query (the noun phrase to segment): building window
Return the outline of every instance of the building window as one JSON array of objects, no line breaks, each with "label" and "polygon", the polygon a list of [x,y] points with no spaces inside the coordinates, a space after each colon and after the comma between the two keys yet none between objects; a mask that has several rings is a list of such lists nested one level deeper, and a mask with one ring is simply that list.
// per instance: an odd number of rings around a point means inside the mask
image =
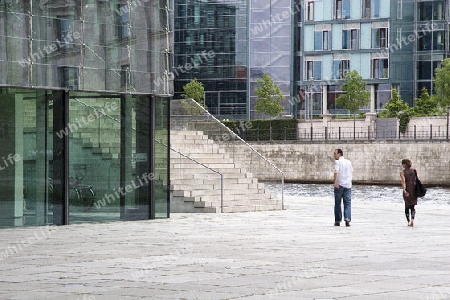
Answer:
[{"label": "building window", "polygon": [[379,0],[362,0],[362,18],[368,19],[371,18],[379,18]]},{"label": "building window", "polygon": [[421,80],[428,80],[432,78],[432,62],[430,61],[419,61],[418,64],[418,79]]},{"label": "building window", "polygon": [[335,0],[335,19],[350,19],[350,0]]},{"label": "building window", "polygon": [[200,7],[201,6],[198,5],[194,6],[194,25],[198,26],[199,25],[200,25],[201,16],[200,13]]},{"label": "building window", "polygon": [[446,4],[445,6],[445,1],[437,1],[433,2],[433,20],[445,20],[445,10]]},{"label": "building window", "polygon": [[118,11],[121,12],[117,14],[118,16],[117,26],[118,32],[118,36],[119,40],[129,39],[131,37],[130,22],[130,12],[128,4],[118,4]]},{"label": "building window", "polygon": [[397,3],[397,17],[398,19],[402,19],[402,10],[403,6],[402,4],[402,0],[398,0]]},{"label": "building window", "polygon": [[307,6],[307,18],[305,18],[309,21],[313,21],[314,19],[314,1],[308,1]]},{"label": "building window", "polygon": [[445,50],[445,32],[443,31],[434,31],[433,34],[433,50]]},{"label": "building window", "polygon": [[373,59],[372,62],[372,78],[379,79],[383,79],[388,78],[389,74],[388,69],[389,71],[388,64],[388,59],[386,58],[382,58],[384,59]]},{"label": "building window", "polygon": [[397,28],[397,35],[396,39],[397,41],[401,41],[402,37],[402,28]]},{"label": "building window", "polygon": [[329,35],[330,37],[329,31],[324,31],[322,36],[323,44],[323,50],[330,50],[331,48],[329,46],[330,42],[329,44]]},{"label": "building window", "polygon": [[339,111],[343,108],[339,106],[338,106],[335,101],[340,95],[344,93],[340,88],[340,86],[333,85],[329,85],[328,87],[327,98],[327,107],[330,113],[333,114],[338,114],[343,111]]},{"label": "building window", "polygon": [[388,29],[386,28],[373,28],[372,31],[372,48],[387,48],[388,46]]},{"label": "building window", "polygon": [[418,37],[418,44],[417,42],[418,50],[421,51],[430,51],[432,46],[432,36],[431,32],[424,31],[420,31]]},{"label": "building window", "polygon": [[132,78],[131,74],[130,67],[129,65],[122,65],[121,68],[121,88],[124,89],[129,89],[132,85]]},{"label": "building window", "polygon": [[60,72],[60,86],[64,88],[67,88],[73,90],[78,90],[78,68],[74,67],[61,67],[59,68]]},{"label": "building window", "polygon": [[321,61],[306,61],[306,76],[305,80],[321,80]]},{"label": "building window", "polygon": [[330,42],[329,38],[330,36],[329,31],[315,31],[314,46],[314,50],[330,50],[329,46]]},{"label": "building window", "polygon": [[60,16],[56,18],[57,24],[57,38],[60,51],[61,50],[66,50],[70,48],[71,46],[70,42],[73,39],[71,31],[71,25],[70,16]]},{"label": "building window", "polygon": [[427,2],[419,2],[418,5],[418,20],[421,21],[440,20],[444,20],[445,18],[445,1],[429,1]]},{"label": "building window", "polygon": [[333,79],[344,79],[346,74],[350,69],[350,60],[335,60],[337,61],[333,61]]},{"label": "building window", "polygon": [[342,35],[342,49],[350,49],[354,50],[359,49],[359,30],[357,29],[352,29],[350,30],[343,30]]}]

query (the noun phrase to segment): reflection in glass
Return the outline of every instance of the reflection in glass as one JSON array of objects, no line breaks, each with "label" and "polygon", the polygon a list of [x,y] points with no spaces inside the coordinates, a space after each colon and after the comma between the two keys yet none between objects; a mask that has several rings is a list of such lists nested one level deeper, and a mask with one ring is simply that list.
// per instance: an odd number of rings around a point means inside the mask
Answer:
[{"label": "reflection in glass", "polygon": [[120,195],[119,191],[120,185],[120,100],[119,96],[88,94],[90,93],[70,93],[69,106],[69,124],[67,128],[69,139],[69,223],[93,221],[110,221],[119,219]]},{"label": "reflection in glass", "polygon": [[8,88],[0,88],[0,113],[1,117],[0,128],[0,134],[2,138],[0,145],[0,155],[1,159],[0,168],[1,175],[0,182],[0,226],[46,225],[52,222],[51,186],[50,173],[53,154],[51,140],[51,132],[48,128],[47,117],[51,107],[51,94],[43,91],[37,91]]},{"label": "reflection in glass", "polygon": [[[129,217],[123,210],[125,204],[121,188],[126,188],[124,158],[119,155],[127,153],[131,163],[133,140],[124,140],[123,132],[139,125],[131,111],[121,110],[121,104],[128,103],[131,108],[134,98],[130,93],[138,94],[150,104],[150,92],[169,96],[172,92],[171,80],[164,76],[171,62],[171,54],[166,52],[172,39],[171,8],[169,1],[83,1],[83,6],[77,1],[32,1],[0,1],[0,84],[7,87],[0,88],[0,135],[2,139],[0,146],[0,172],[0,226],[12,226],[58,224],[74,222],[118,220]],[[154,128],[150,127],[149,134],[140,138],[147,143],[148,162],[154,163]],[[143,120],[150,124],[155,121],[152,109]],[[152,194],[147,192],[146,203],[153,203]],[[160,102],[167,106],[168,98],[161,98]],[[163,180],[167,176],[161,167],[160,173]],[[127,96],[119,94],[126,91]]]},{"label": "reflection in glass", "polygon": [[[183,91],[183,86],[189,82],[194,77],[203,83],[205,90],[205,103],[211,113],[216,114],[221,113],[221,118],[243,118],[247,115],[246,106],[246,97],[240,96],[247,91],[247,52],[248,47],[247,14],[248,10],[247,1],[237,0],[222,2],[205,1],[201,2],[190,0],[175,0],[175,59],[176,65],[173,71],[174,79],[175,98],[180,98]],[[222,110],[222,106],[227,106],[229,102],[245,110]],[[265,48],[270,50],[270,44]],[[259,30],[253,34],[258,35]],[[266,43],[262,39],[260,43]],[[220,95],[215,91],[221,91]]]}]

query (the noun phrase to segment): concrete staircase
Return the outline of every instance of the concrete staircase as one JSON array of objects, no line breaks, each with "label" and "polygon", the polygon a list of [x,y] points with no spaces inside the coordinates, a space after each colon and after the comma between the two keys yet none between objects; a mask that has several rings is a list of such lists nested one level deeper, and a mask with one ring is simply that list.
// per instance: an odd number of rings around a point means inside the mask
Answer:
[{"label": "concrete staircase", "polygon": [[[178,130],[171,130],[171,148],[180,152],[194,160],[186,158],[175,151],[171,151],[170,164],[171,212],[192,212],[207,213],[228,212],[239,212],[277,210],[282,209],[282,200],[269,192],[261,182],[234,160],[230,156],[225,149],[200,131]],[[205,165],[223,175],[223,208],[221,208],[221,176],[205,167]]]}]

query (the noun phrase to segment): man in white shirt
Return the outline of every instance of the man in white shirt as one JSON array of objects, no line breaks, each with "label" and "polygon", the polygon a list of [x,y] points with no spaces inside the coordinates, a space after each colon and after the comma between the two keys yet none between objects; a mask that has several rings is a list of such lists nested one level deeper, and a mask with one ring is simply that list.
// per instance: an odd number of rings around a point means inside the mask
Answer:
[{"label": "man in white shirt", "polygon": [[351,198],[352,178],[352,174],[353,170],[351,161],[343,157],[343,151],[340,149],[335,149],[334,152],[335,163],[334,166],[334,188],[335,204],[334,209],[335,221],[334,225],[339,227],[342,220],[341,200],[343,200],[344,208],[344,219],[346,226],[350,226],[351,218]]}]

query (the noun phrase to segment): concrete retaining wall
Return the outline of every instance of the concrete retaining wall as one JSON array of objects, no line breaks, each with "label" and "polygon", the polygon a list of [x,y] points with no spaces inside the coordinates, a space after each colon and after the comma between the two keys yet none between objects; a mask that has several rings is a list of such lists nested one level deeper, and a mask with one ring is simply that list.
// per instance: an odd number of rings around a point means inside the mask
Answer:
[{"label": "concrete retaining wall", "polygon": [[430,185],[450,186],[450,143],[445,141],[424,141],[410,142],[394,141],[390,142],[382,141],[372,142],[312,143],[282,143],[276,144],[267,142],[251,143],[254,148],[269,159],[285,173],[285,180],[295,182],[332,182],[334,158],[332,154],[335,148],[343,148],[344,156],[352,161],[354,170],[353,178],[355,183],[372,184],[400,184],[399,172],[402,170],[401,161],[404,157],[410,159],[417,170],[423,183]]}]

